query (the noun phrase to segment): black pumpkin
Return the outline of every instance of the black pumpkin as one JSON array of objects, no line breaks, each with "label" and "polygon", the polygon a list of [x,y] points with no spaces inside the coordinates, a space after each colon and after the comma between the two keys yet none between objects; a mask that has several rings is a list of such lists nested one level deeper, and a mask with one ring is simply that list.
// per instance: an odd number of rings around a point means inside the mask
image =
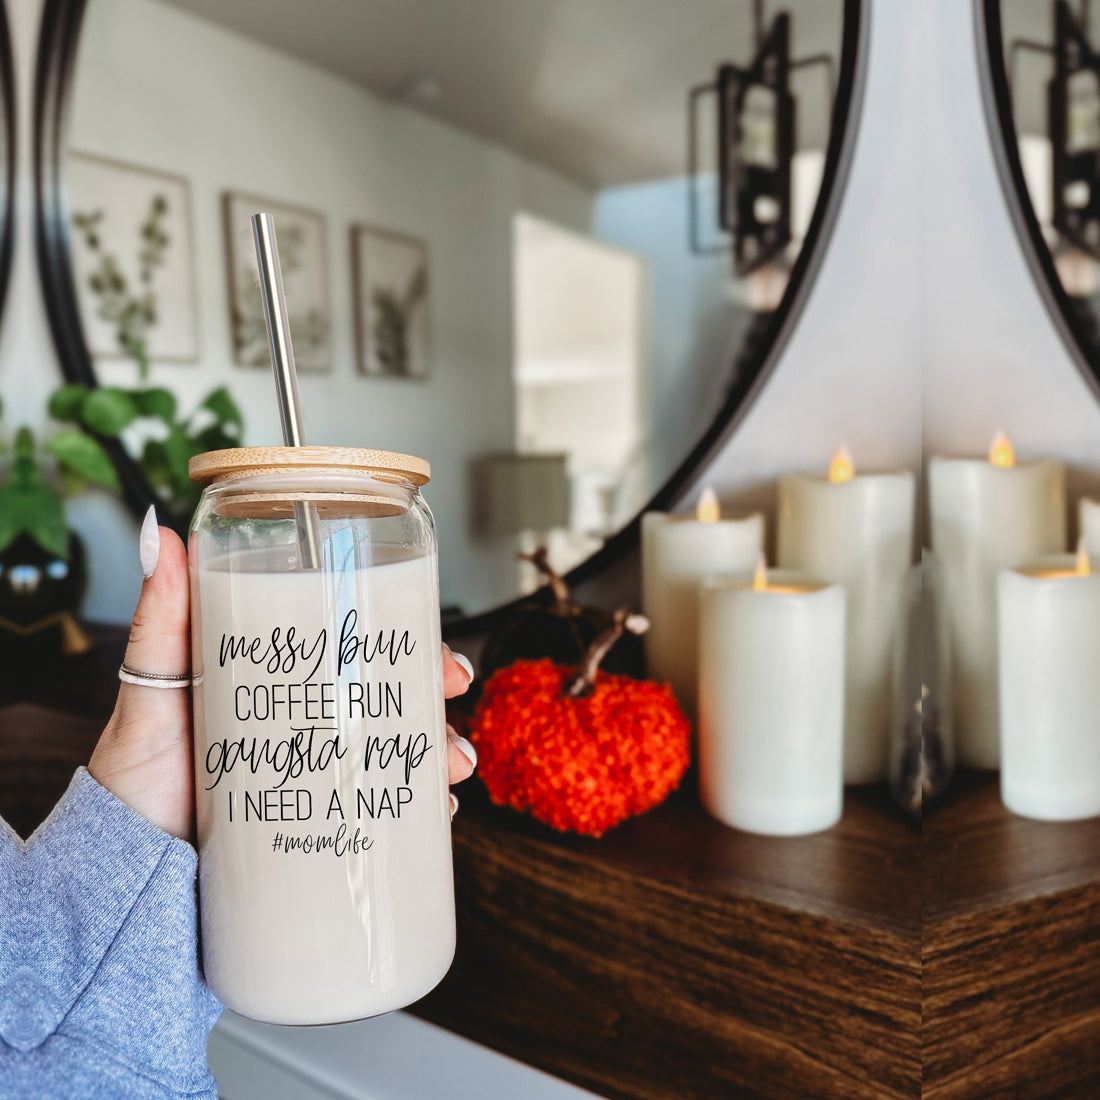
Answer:
[{"label": "black pumpkin", "polygon": [[[483,683],[498,669],[509,666],[518,660],[533,660],[548,658],[558,665],[578,665],[595,639],[612,625],[613,614],[600,609],[581,606],[574,601],[565,580],[550,566],[545,549],[540,549],[531,554],[521,555],[522,560],[531,561],[547,578],[546,586],[512,611],[501,626],[488,637],[481,654],[479,673]],[[641,648],[638,640],[631,634],[629,642],[615,648],[602,664],[606,671],[629,675],[639,674],[642,664]]]}]

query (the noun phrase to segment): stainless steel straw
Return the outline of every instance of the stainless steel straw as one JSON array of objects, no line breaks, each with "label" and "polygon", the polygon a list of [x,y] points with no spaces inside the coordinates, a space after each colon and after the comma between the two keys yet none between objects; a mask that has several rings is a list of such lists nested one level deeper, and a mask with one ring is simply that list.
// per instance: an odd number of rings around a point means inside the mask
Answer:
[{"label": "stainless steel straw", "polygon": [[[257,255],[261,290],[269,340],[269,347],[278,400],[284,441],[288,447],[304,446],[306,442],[287,308],[283,289],[278,251],[273,219],[270,213],[257,213],[251,218]],[[295,502],[293,506],[297,526],[300,559],[305,569],[318,569],[322,559],[319,516],[315,505],[305,502]]]}]

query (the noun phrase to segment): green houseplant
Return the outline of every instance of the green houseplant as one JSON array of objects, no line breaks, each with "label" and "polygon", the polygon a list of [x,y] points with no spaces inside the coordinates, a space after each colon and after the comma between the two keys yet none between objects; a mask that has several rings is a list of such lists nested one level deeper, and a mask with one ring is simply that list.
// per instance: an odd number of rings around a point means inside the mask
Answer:
[{"label": "green houseplant", "polygon": [[76,447],[76,438],[97,442],[98,438],[119,439],[129,429],[143,429],[146,436],[136,460],[157,493],[183,515],[188,515],[197,504],[202,489],[188,479],[189,459],[205,451],[240,446],[243,423],[240,410],[224,385],[211,391],[189,415],[181,416],[175,396],[163,387],[141,388],[101,387],[93,389],[76,382],[60,386],[51,396],[48,408],[50,417],[68,426],[63,435],[69,447]]}]

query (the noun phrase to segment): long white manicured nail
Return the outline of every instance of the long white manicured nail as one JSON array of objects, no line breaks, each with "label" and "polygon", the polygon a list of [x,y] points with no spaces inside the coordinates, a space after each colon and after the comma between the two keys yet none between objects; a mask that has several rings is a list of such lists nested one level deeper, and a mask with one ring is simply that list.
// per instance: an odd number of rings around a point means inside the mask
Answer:
[{"label": "long white manicured nail", "polygon": [[457,797],[452,793],[449,794],[450,812],[450,816],[452,820],[458,810],[459,804]]},{"label": "long white manicured nail", "polygon": [[474,678],[474,669],[469,659],[462,654],[452,651],[451,654],[454,659],[463,669],[466,673],[471,683]]},{"label": "long white manicured nail", "polygon": [[460,736],[456,736],[453,741],[455,745],[469,761],[472,767],[477,767],[477,753],[475,748],[471,742],[465,738]]},{"label": "long white manicured nail", "polygon": [[154,505],[150,505],[142,524],[139,540],[139,556],[142,569],[145,579],[151,578],[155,571],[159,560],[160,542],[159,528]]}]

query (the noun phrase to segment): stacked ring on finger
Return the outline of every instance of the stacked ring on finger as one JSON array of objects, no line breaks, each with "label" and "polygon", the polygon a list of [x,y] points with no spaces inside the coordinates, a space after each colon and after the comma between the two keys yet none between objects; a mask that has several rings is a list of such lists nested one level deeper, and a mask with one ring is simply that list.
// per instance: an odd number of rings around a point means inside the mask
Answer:
[{"label": "stacked ring on finger", "polygon": [[124,662],[121,666],[118,673],[120,681],[130,684],[162,689],[183,688],[190,687],[193,681],[191,673],[175,674],[158,674],[145,672],[131,668]]}]

